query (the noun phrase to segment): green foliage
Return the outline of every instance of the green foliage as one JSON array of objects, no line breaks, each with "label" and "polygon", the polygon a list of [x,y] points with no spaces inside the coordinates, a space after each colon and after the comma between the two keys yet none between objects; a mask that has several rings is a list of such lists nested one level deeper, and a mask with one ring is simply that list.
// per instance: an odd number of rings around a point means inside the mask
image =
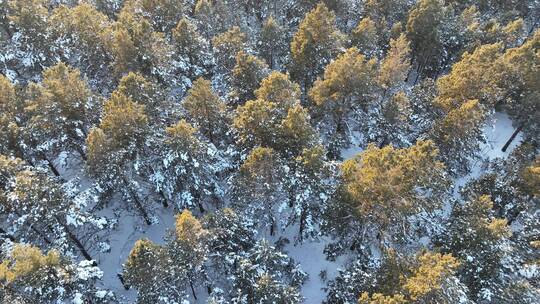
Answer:
[{"label": "green foliage", "polygon": [[219,65],[223,72],[228,73],[233,69],[236,62],[236,55],[246,47],[246,41],[247,39],[246,34],[241,31],[240,28],[235,26],[231,28],[225,32],[215,36],[212,39],[212,45],[214,49],[214,54]]},{"label": "green foliage", "polygon": [[85,81],[81,79],[79,71],[68,66],[63,63],[59,63],[43,72],[43,81],[39,84],[30,84],[27,88],[28,99],[24,111],[29,117],[25,130],[32,143],[36,145],[43,145],[36,150],[45,152],[50,151],[55,154],[64,149],[73,149],[81,154],[84,159],[83,144],[85,135],[90,125],[95,119],[92,112],[95,108],[90,91]]},{"label": "green foliage", "polygon": [[[388,231],[386,229],[399,227],[399,223],[405,223],[408,216],[424,211],[429,212],[434,210],[441,202],[442,196],[448,185],[444,172],[444,165],[438,161],[438,151],[433,142],[429,141],[420,141],[410,148],[396,149],[391,146],[378,148],[370,144],[367,149],[352,159],[345,161],[342,165],[342,179],[341,190],[346,203],[351,205],[358,220],[364,224],[376,226],[382,232]],[[406,233],[405,230],[398,233]]]},{"label": "green foliage", "polygon": [[246,53],[241,51],[236,54],[236,64],[232,71],[232,84],[234,88],[233,96],[237,99],[237,103],[243,104],[242,103],[255,97],[254,92],[259,86],[260,82],[268,75],[268,65],[263,61],[255,56]]},{"label": "green foliage", "polygon": [[199,77],[193,84],[182,104],[188,115],[188,119],[193,122],[206,137],[212,142],[217,142],[225,133],[228,120],[227,110],[226,106],[220,98],[213,92],[210,81],[200,78]]},{"label": "green foliage", "polygon": [[295,34],[291,43],[291,51],[292,61],[291,72],[295,79],[301,83],[307,89],[319,74],[321,74],[325,65],[339,53],[342,44],[343,36],[337,28],[335,24],[335,14],[327,8],[325,4],[321,2],[311,11],[307,14],[300,24],[298,30]]}]

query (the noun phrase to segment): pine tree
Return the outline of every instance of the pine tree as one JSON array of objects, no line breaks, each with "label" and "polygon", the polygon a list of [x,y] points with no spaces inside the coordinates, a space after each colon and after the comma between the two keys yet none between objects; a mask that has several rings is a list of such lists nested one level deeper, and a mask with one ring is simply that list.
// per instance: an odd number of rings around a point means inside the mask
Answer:
[{"label": "pine tree", "polygon": [[[40,70],[40,64],[47,65],[53,57],[53,53],[49,47],[51,41],[50,32],[47,24],[49,17],[49,13],[47,7],[47,2],[44,0],[11,0],[7,2],[7,18],[18,34],[22,35],[18,38],[20,50],[30,56],[26,66],[30,65],[31,68]],[[21,61],[25,58],[19,58]]]},{"label": "pine tree", "polygon": [[526,210],[531,210],[535,204],[534,199],[535,192],[534,187],[535,148],[531,144],[523,143],[515,148],[506,159],[496,159],[486,164],[486,169],[481,176],[471,181],[461,190],[462,196],[470,200],[480,195],[489,195],[492,199],[495,216],[507,219],[510,224],[519,218],[520,214],[526,213]]},{"label": "pine tree", "polygon": [[203,78],[199,78],[194,82],[182,104],[187,113],[187,117],[206,137],[211,142],[216,144],[226,139],[224,137],[227,131],[228,119],[227,107],[224,102],[214,92],[211,85],[211,82]]},{"label": "pine tree", "polygon": [[196,26],[191,21],[185,17],[183,17],[172,31],[173,45],[180,56],[179,60],[187,65],[184,69],[190,79],[206,74],[212,60],[209,50],[210,46],[208,41],[203,38],[199,33]]},{"label": "pine tree", "polygon": [[260,82],[268,75],[268,65],[256,56],[248,54],[243,51],[241,51],[236,54],[236,64],[232,71],[232,84],[234,88],[233,96],[237,104],[242,104],[246,101],[255,98],[254,92],[259,86]]},{"label": "pine tree", "polygon": [[252,150],[241,166],[234,188],[236,195],[235,207],[254,219],[258,227],[266,228],[270,228],[270,235],[274,235],[276,228],[278,228],[277,214],[278,204],[286,197],[282,185],[284,174],[281,162],[278,155],[270,148],[259,147]]},{"label": "pine tree", "polygon": [[177,215],[176,219],[174,237],[169,242],[167,248],[167,252],[172,262],[171,271],[176,274],[184,272],[183,274],[189,284],[192,293],[195,300],[197,299],[194,288],[205,278],[204,268],[204,264],[207,258],[208,253],[207,244],[207,231],[202,228],[201,224],[188,210],[184,210],[181,214]]},{"label": "pine tree", "polygon": [[480,299],[482,293],[489,292],[493,294],[499,293],[500,287],[503,283],[499,274],[505,253],[504,246],[504,240],[509,237],[511,233],[506,220],[494,217],[492,211],[493,203],[488,195],[473,198],[462,205],[458,204],[454,205],[445,233],[441,236],[439,241],[445,250],[462,259],[463,266],[460,272],[461,281],[469,288],[472,299]]},{"label": "pine tree", "polygon": [[390,40],[390,49],[381,63],[378,81],[381,87],[385,90],[387,90],[403,84],[407,77],[411,65],[410,62],[410,52],[409,43],[404,34],[400,34],[399,38]]},{"label": "pine tree", "polygon": [[375,22],[369,17],[364,17],[366,18],[361,19],[357,26],[353,30],[351,34],[352,42],[354,46],[358,48],[361,53],[365,55],[369,58],[373,57],[377,57],[378,51],[378,33]]},{"label": "pine tree", "polygon": [[373,137],[379,140],[379,146],[383,146],[388,144],[392,144],[396,146],[403,146],[406,142],[405,136],[411,132],[412,122],[410,117],[413,112],[410,99],[402,90],[394,94],[389,98],[383,101],[380,110],[380,115],[375,119],[373,130],[371,133]]},{"label": "pine tree", "polygon": [[235,65],[236,61],[236,55],[241,51],[245,49],[247,39],[246,34],[241,31],[240,28],[235,26],[231,28],[225,32],[215,36],[212,39],[212,44],[217,63],[223,73],[227,74],[231,73]]},{"label": "pine tree", "polygon": [[22,113],[22,105],[19,98],[16,94],[14,85],[4,76],[0,74],[0,154],[5,155],[13,155],[22,158],[23,156],[20,138],[21,128],[16,118]]},{"label": "pine tree", "polygon": [[231,275],[238,264],[238,261],[253,247],[256,242],[256,234],[257,232],[251,219],[237,212],[230,208],[223,208],[205,216],[203,223],[204,229],[208,231],[208,246],[209,250],[212,254],[209,256],[212,266],[216,268],[220,274]]},{"label": "pine tree", "polygon": [[159,124],[162,116],[166,116],[171,110],[166,103],[166,93],[162,87],[150,79],[148,79],[138,73],[130,72],[120,79],[118,86],[115,92],[127,97],[137,104],[144,106],[146,115],[150,118],[149,122],[153,124]]},{"label": "pine tree", "polygon": [[[342,180],[339,186],[339,192],[334,201],[335,208],[329,208],[330,224],[334,226],[333,231],[339,231],[339,226],[345,225],[345,231],[339,233],[345,242],[353,242],[349,246],[357,246],[357,236],[348,233],[359,233],[350,231],[359,225],[363,226],[363,234],[368,233],[365,227],[373,227],[378,239],[384,243],[387,238],[399,240],[409,233],[407,217],[422,212],[431,213],[441,202],[448,185],[445,175],[444,166],[438,159],[438,151],[433,142],[429,141],[419,141],[409,148],[396,149],[391,146],[380,148],[370,144],[366,150],[342,164]],[[354,214],[350,222],[335,222],[341,212]],[[368,236],[358,236],[363,239]]]},{"label": "pine tree", "polygon": [[179,1],[169,0],[128,0],[123,3],[122,11],[127,11],[134,14],[139,14],[148,19],[155,31],[168,33],[175,27],[177,22],[182,16],[186,14],[186,1],[184,0]]},{"label": "pine tree", "polygon": [[281,122],[278,127],[279,133],[277,145],[276,147],[287,155],[299,155],[303,149],[313,146],[317,141],[316,134],[310,123],[310,118],[308,112],[298,103],[293,107],[289,108],[287,115]]},{"label": "pine tree", "polygon": [[[95,287],[96,280],[100,278],[103,273],[96,267],[82,262],[77,265],[54,249],[43,254],[39,248],[29,245],[15,243],[4,254],[0,268],[0,285],[2,289],[0,296],[3,302],[8,303],[51,303],[73,301],[86,301],[94,303],[106,303],[114,299],[109,291],[101,291]],[[101,298],[95,296],[96,291],[103,292],[105,296]],[[79,274],[84,272],[85,276]]]},{"label": "pine tree", "polygon": [[367,104],[374,89],[374,84],[376,80],[376,60],[368,60],[354,47],[349,49],[326,67],[324,73],[324,79],[318,79],[309,92],[309,96],[312,101],[326,113],[330,114],[335,129],[330,133],[332,137],[330,151],[333,155],[337,155],[337,151],[341,145],[345,140],[347,130],[345,125],[347,117],[360,107],[367,110]]},{"label": "pine tree", "polygon": [[271,69],[273,69],[281,64],[282,58],[287,52],[287,47],[285,35],[285,31],[283,28],[273,16],[269,16],[264,22],[260,34],[258,47],[262,58],[264,59]]},{"label": "pine tree", "polygon": [[113,59],[112,67],[117,77],[120,77],[129,72],[135,72],[139,71],[145,75],[151,75],[155,76],[162,81],[170,80],[170,66],[171,46],[166,43],[163,33],[155,32],[154,31],[149,21],[141,16],[130,12],[126,9],[121,11],[118,15],[117,20],[106,33],[106,46]]},{"label": "pine tree", "polygon": [[27,88],[28,99],[26,103],[25,112],[29,117],[24,132],[29,141],[35,148],[35,156],[39,159],[43,159],[51,165],[51,160],[61,152],[70,150],[75,151],[85,160],[86,156],[84,149],[84,140],[90,126],[95,120],[93,112],[96,106],[95,101],[85,81],[80,78],[80,72],[62,63],[43,71],[43,81],[39,84],[30,84]]},{"label": "pine tree", "polygon": [[495,64],[496,70],[495,74],[500,76],[499,82],[507,99],[503,101],[506,103],[505,107],[513,119],[517,126],[518,130],[523,130],[526,137],[537,143],[539,139],[539,133],[540,127],[538,123],[540,116],[540,110],[538,100],[540,89],[539,73],[537,67],[540,61],[537,55],[538,53],[540,41],[540,30],[536,30],[528,39],[524,44],[519,47],[508,49],[504,54]]},{"label": "pine tree", "polygon": [[441,34],[441,30],[444,20],[445,9],[443,1],[438,0],[421,0],[411,9],[407,21],[406,27],[407,37],[411,43],[411,48],[418,64],[418,72],[425,74],[430,75],[439,70],[440,61],[443,55],[444,49]]},{"label": "pine tree", "polygon": [[288,74],[284,74],[273,70],[268,76],[261,81],[261,85],[255,92],[256,98],[274,103],[278,107],[286,112],[293,105],[300,101],[300,97],[301,93],[299,85],[291,81]]},{"label": "pine tree", "polygon": [[450,73],[442,77],[437,80],[438,95],[433,103],[446,113],[453,109],[459,108],[462,103],[475,99],[489,108],[496,104],[501,98],[501,92],[499,87],[496,83],[497,79],[492,71],[494,63],[500,55],[500,44],[480,46],[472,54],[466,53],[462,56],[461,60],[453,65]]},{"label": "pine tree", "polygon": [[456,278],[457,271],[460,264],[458,260],[450,254],[444,254],[423,250],[419,251],[412,256],[403,256],[392,249],[384,251],[379,261],[374,261],[364,258],[360,258],[348,266],[346,270],[340,271],[337,278],[331,282],[329,292],[326,303],[330,304],[337,303],[348,303],[357,300],[359,304],[375,304],[382,303],[386,304],[413,303],[469,303],[465,293],[466,289]]},{"label": "pine tree", "polygon": [[211,157],[207,153],[209,148],[206,143],[198,139],[195,133],[198,131],[183,119],[174,125],[166,129],[164,141],[157,155],[161,161],[154,161],[157,165],[154,169],[154,173],[150,177],[157,190],[165,196],[165,199],[172,201],[175,205],[176,209],[181,210],[185,208],[193,208],[197,207],[201,212],[205,211],[203,204],[209,193],[213,193],[217,191],[215,183],[212,177],[214,173],[211,162]]},{"label": "pine tree", "polygon": [[[166,256],[163,248],[146,239],[141,239],[135,243],[123,267],[123,272],[122,276],[126,285],[131,286],[136,288],[138,292],[137,297],[137,303],[145,304],[156,303],[161,303],[174,290],[174,286],[168,285],[171,283],[166,271]],[[179,300],[185,296],[182,290],[177,291],[173,294],[175,299]],[[185,277],[180,275],[177,277]]]},{"label": "pine tree", "polygon": [[481,140],[483,123],[485,119],[485,109],[479,104],[478,100],[471,100],[464,103],[458,108],[449,112],[446,116],[436,121],[430,133],[430,137],[436,144],[439,149],[442,158],[445,162],[449,169],[458,174],[469,171],[469,158],[479,152],[479,141]]},{"label": "pine tree", "polygon": [[320,75],[325,67],[339,52],[342,44],[343,36],[337,28],[335,24],[335,14],[327,8],[325,4],[321,2],[311,11],[306,15],[299,26],[298,30],[295,34],[291,43],[291,52],[292,62],[291,71],[293,78],[300,83],[306,92],[318,75]]},{"label": "pine tree", "polygon": [[129,164],[131,160],[136,160],[145,153],[144,145],[148,131],[148,118],[143,107],[120,93],[114,92],[111,97],[104,105],[104,114],[98,127],[92,129],[87,137],[88,157],[87,165],[90,174],[98,179],[101,189],[108,191],[120,189],[129,202],[133,202],[147,224],[152,222],[138,194],[138,184],[133,183],[133,177],[139,172],[133,172],[134,168],[130,168]]},{"label": "pine tree", "polygon": [[80,202],[76,203],[67,191],[73,191],[77,189],[68,189],[42,171],[33,170],[19,160],[0,156],[0,170],[5,176],[1,183],[2,187],[0,199],[2,214],[7,217],[15,238],[29,240],[49,248],[53,246],[63,247],[67,250],[76,249],[87,260],[92,260],[89,250],[84,244],[84,239],[103,228],[103,220],[83,210],[84,204]]},{"label": "pine tree", "polygon": [[320,145],[313,145],[315,146],[305,148],[290,162],[291,172],[286,182],[287,191],[289,196],[289,224],[298,223],[298,233],[296,239],[299,242],[316,236],[325,219],[323,215],[329,203],[328,199],[334,191],[333,185],[327,181],[332,178],[332,172],[334,168],[325,158],[325,149]]},{"label": "pine tree", "polygon": [[254,247],[240,260],[239,265],[234,276],[233,287],[234,293],[231,301],[241,303],[300,303],[304,300],[300,294],[299,289],[305,280],[307,276],[295,262],[290,258],[269,245],[267,241],[263,240],[256,243]]},{"label": "pine tree", "polygon": [[260,99],[247,101],[244,105],[240,106],[236,109],[236,114],[233,121],[233,126],[238,133],[238,139],[239,143],[248,147],[263,146],[274,146],[276,137],[275,116],[277,106],[272,102]]},{"label": "pine tree", "polygon": [[105,41],[104,36],[111,23],[107,16],[100,12],[93,6],[87,3],[82,3],[73,7],[61,5],[53,11],[48,23],[52,32],[52,37],[58,47],[63,50],[61,54],[65,61],[72,63],[87,75],[98,77],[102,76],[103,68],[110,64],[110,58],[106,50]]}]

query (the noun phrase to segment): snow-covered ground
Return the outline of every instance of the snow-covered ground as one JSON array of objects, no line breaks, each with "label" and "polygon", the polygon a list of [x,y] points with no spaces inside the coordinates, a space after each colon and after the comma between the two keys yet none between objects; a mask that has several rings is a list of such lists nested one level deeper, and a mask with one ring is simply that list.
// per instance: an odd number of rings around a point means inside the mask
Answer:
[{"label": "snow-covered ground", "polygon": [[497,158],[506,158],[521,141],[523,135],[519,133],[504,153],[501,149],[516,129],[512,126],[512,122],[507,113],[497,112],[489,118],[484,128],[484,132],[483,132],[486,142],[481,144],[480,159],[473,160],[471,171],[470,173],[455,180],[455,190],[457,191],[469,181],[481,175],[484,171],[483,165],[485,161]]},{"label": "snow-covered ground", "polygon": [[[119,219],[117,226],[111,231],[106,239],[110,246],[110,251],[97,254],[97,261],[104,274],[103,279],[104,286],[111,289],[121,299],[128,303],[135,303],[136,295],[135,290],[125,290],[120,281],[117,274],[122,272],[122,266],[135,242],[142,238],[147,238],[157,243],[163,243],[168,230],[174,227],[174,212],[172,207],[165,209],[160,207],[153,211],[153,215],[157,218],[157,223],[150,226],[145,225],[140,217],[121,208],[122,200],[115,200],[105,209],[100,211],[98,215]],[[293,259],[301,264],[303,270],[309,274],[309,278],[302,288],[302,293],[305,298],[305,303],[313,304],[320,303],[325,299],[325,293],[323,289],[327,283],[319,276],[322,271],[326,272],[326,280],[332,280],[337,274],[338,270],[346,261],[346,257],[342,257],[334,261],[328,261],[323,251],[330,240],[326,238],[310,241],[295,245],[292,240],[297,227],[292,226],[273,238],[263,234],[259,237],[274,240],[281,236],[287,238],[292,241],[285,245],[284,249]],[[495,113],[488,121],[483,131],[487,142],[482,145],[481,152],[483,160],[493,159],[499,157],[507,157],[520,141],[522,136],[518,135],[506,152],[501,151],[502,147],[514,131],[511,121],[506,113]],[[456,179],[455,184],[457,189],[471,179],[480,175],[483,171],[481,159],[474,163],[473,170],[469,175]],[[342,154],[343,159],[348,159],[363,151],[355,141],[350,147],[343,149]],[[191,303],[205,303],[207,294],[204,290],[198,288],[198,300]],[[74,178],[75,174],[71,172],[61,172],[65,179]],[[83,179],[81,183],[86,188],[89,182]]]}]

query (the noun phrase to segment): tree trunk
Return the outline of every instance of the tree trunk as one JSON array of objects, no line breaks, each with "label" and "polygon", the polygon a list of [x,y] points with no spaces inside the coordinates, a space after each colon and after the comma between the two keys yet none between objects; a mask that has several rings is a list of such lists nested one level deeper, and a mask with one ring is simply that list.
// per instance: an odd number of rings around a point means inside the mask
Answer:
[{"label": "tree trunk", "polygon": [[[32,225],[29,225],[30,229],[40,236],[44,239],[45,243],[50,244],[52,243],[45,234],[36,228]],[[14,212],[18,217],[22,217],[22,216],[19,212],[15,211]]]},{"label": "tree trunk", "polygon": [[302,242],[303,240],[303,235],[305,227],[305,222],[306,212],[304,208],[302,208],[302,211],[300,215],[299,226],[299,241]]},{"label": "tree trunk", "polygon": [[270,223],[271,224],[270,227],[270,235],[273,236],[275,232],[274,229],[275,231],[275,220],[273,216],[271,216]]},{"label": "tree trunk", "polygon": [[189,282],[192,293],[195,300],[197,300],[197,296],[196,296],[192,281],[190,280]]},{"label": "tree trunk", "polygon": [[82,148],[81,147],[77,147],[77,151],[78,153],[84,161],[87,161],[87,157]]},{"label": "tree trunk", "polygon": [[515,138],[522,129],[523,129],[524,125],[525,124],[521,124],[513,133],[511,136],[502,148],[502,152],[506,152],[506,151]]},{"label": "tree trunk", "polygon": [[201,199],[201,196],[198,190],[192,188],[192,191],[195,199],[196,199],[198,207],[200,212],[203,213],[206,211],[203,206]]},{"label": "tree trunk", "polygon": [[130,286],[126,284],[124,279],[121,273],[117,273],[117,277],[118,277],[125,290],[129,290],[130,288]]},{"label": "tree trunk", "polygon": [[3,234],[9,239],[13,242],[15,241],[15,238],[11,235],[7,233],[4,229],[0,228],[0,234]]},{"label": "tree trunk", "polygon": [[144,208],[139,199],[137,196],[137,194],[133,192],[133,191],[130,187],[128,190],[130,193],[130,195],[134,201],[136,206],[147,225],[151,225],[152,223],[147,212]]},{"label": "tree trunk", "polygon": [[67,224],[64,224],[58,216],[54,216],[58,222],[65,230],[68,236],[79,250],[85,259],[89,261],[93,261],[94,260],[81,242],[69,228]]},{"label": "tree trunk", "polygon": [[147,212],[144,208],[137,195],[133,189],[131,187],[127,181],[126,177],[122,174],[121,174],[123,182],[127,189],[130,195],[130,196],[134,202],[136,207],[141,215],[145,221],[147,225],[151,225],[152,223]]},{"label": "tree trunk", "polygon": [[60,173],[59,172],[51,161],[45,156],[43,157],[45,161],[46,161],[48,166],[52,172],[55,176],[60,177]]},{"label": "tree trunk", "polygon": [[159,190],[159,193],[162,198],[162,204],[164,208],[168,208],[169,206],[168,200],[167,199],[163,191],[164,190]]}]

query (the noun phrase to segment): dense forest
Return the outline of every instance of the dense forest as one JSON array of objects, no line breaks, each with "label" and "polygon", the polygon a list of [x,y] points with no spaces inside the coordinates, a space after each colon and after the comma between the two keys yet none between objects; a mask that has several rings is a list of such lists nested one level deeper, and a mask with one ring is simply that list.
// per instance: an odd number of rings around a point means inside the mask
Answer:
[{"label": "dense forest", "polygon": [[269,304],[540,303],[540,0],[0,0],[0,302],[7,304],[90,303],[189,304]]}]

